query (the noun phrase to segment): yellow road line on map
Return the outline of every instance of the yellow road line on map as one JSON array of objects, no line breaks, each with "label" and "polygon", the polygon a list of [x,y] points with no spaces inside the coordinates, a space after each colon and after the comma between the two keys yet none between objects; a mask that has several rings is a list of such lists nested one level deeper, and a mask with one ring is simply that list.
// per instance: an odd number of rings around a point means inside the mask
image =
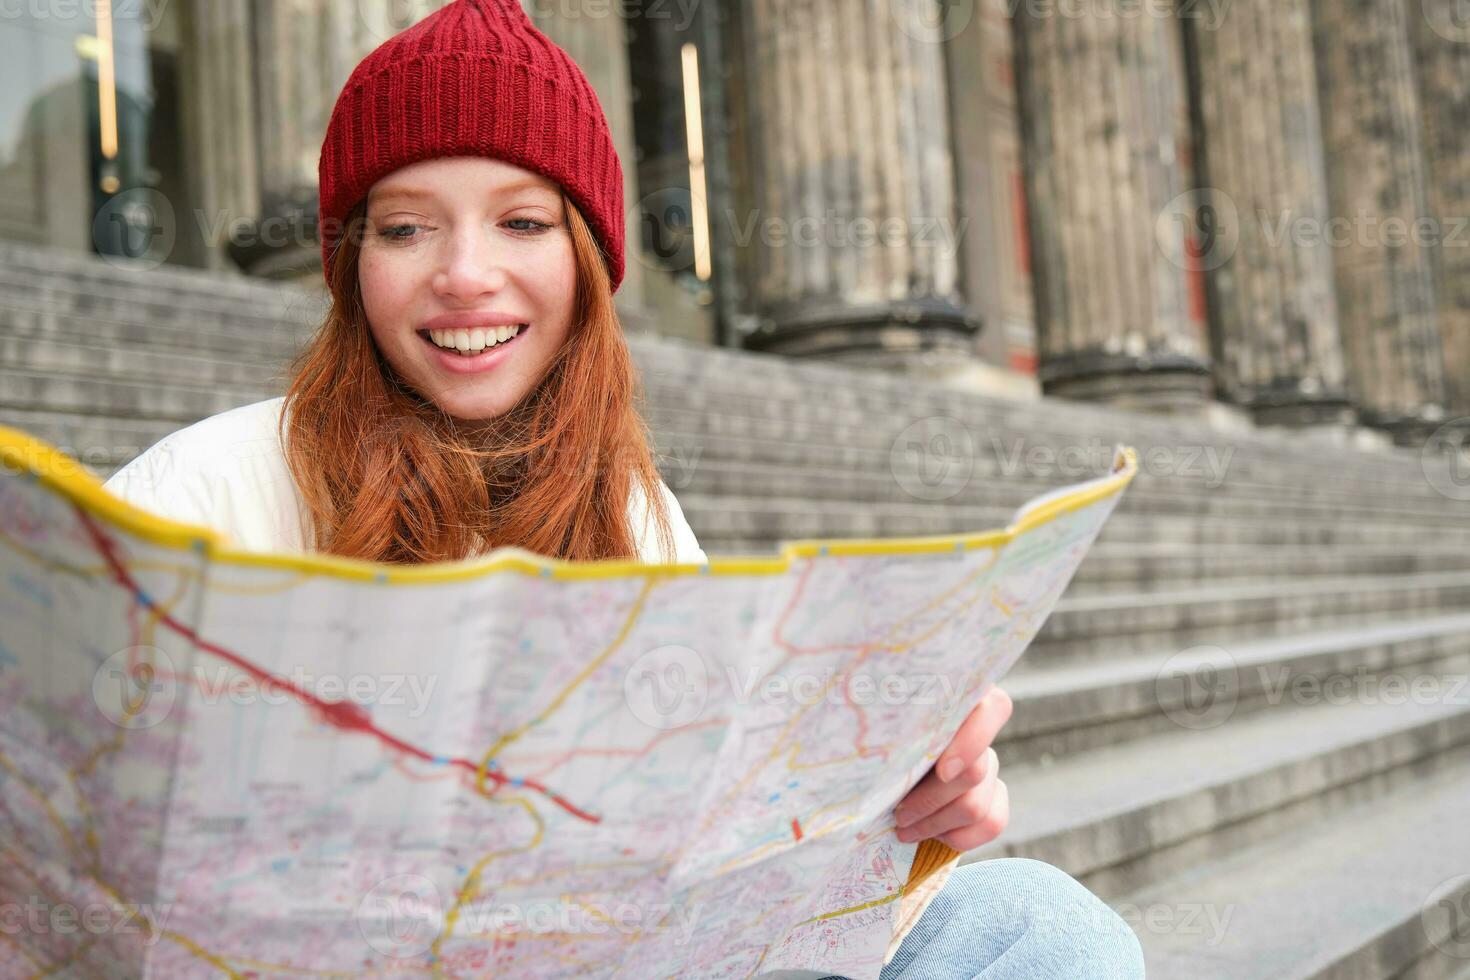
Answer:
[{"label": "yellow road line on map", "polygon": [[32,980],[39,980],[52,975],[62,969],[72,965],[87,968],[89,974],[100,976],[90,969],[89,965],[80,960],[96,942],[100,936],[96,933],[91,933],[66,958],[42,969],[32,977]]},{"label": "yellow road line on map", "polygon": [[81,851],[75,838],[52,804],[48,795],[29,781],[9,759],[4,753],[0,751],[0,768],[4,768],[9,773],[34,796],[62,836],[68,849],[74,853]]},{"label": "yellow road line on map", "polygon": [[648,579],[643,584],[619,631],[603,651],[586,664],[549,705],[533,718],[496,741],[482,759],[476,775],[477,787],[481,793],[485,792],[484,783],[490,762],[506,747],[560,708],[573,691],[587,680],[625,641],[641,613],[655,584],[656,579]]},{"label": "yellow road line on map", "polygon": [[0,939],[7,943],[17,950],[42,972],[36,973],[34,977],[43,977],[54,968],[46,966],[28,947],[24,946],[6,930],[0,930]]},{"label": "yellow road line on map", "polygon": [[906,889],[900,888],[899,890],[884,897],[857,905],[817,915],[797,924],[797,927],[815,922],[844,916],[892,902],[900,898],[906,893]]},{"label": "yellow road line on map", "polygon": [[[100,866],[100,842],[96,834],[94,811],[79,781],[82,776],[89,773],[103,756],[121,749],[129,729],[123,724],[117,726],[112,741],[99,744],[79,766],[68,772],[68,778],[73,788],[81,810],[87,844],[93,855],[93,862]],[[188,585],[182,578],[178,584],[178,590],[167,604],[157,604],[164,608],[150,607],[148,614],[148,623],[145,628],[147,636],[144,646],[151,646],[155,628],[165,611],[172,611],[186,598]],[[124,705],[124,721],[130,720],[140,712],[146,702],[146,697],[138,702]]]},{"label": "yellow road line on map", "polygon": [[[259,969],[310,977],[340,977],[363,978],[384,975],[384,971],[378,970],[367,971],[349,970],[321,970],[239,957],[230,957],[228,961],[246,969]],[[395,976],[407,970],[407,964],[394,964],[391,968],[391,973]]]},{"label": "yellow road line on map", "polygon": [[518,805],[525,809],[537,828],[532,839],[525,847],[491,852],[479,859],[466,875],[453,904],[446,912],[444,929],[431,945],[431,951],[435,957],[434,977],[440,976],[442,959],[440,953],[443,942],[451,936],[463,906],[477,895],[480,884],[480,877],[484,868],[497,858],[529,851],[540,845],[545,833],[545,822],[529,800],[523,797],[490,798],[490,802],[506,805]]},{"label": "yellow road line on map", "polygon": [[[36,871],[23,862],[17,854],[7,848],[0,847],[0,854],[9,859],[20,871],[25,876],[33,882],[37,890],[41,894],[54,906],[61,906],[65,902],[59,895],[49,888]],[[70,957],[49,966],[45,966],[32,957],[32,961],[42,968],[41,972],[34,974],[32,980],[46,976],[74,961],[85,952],[91,941],[80,946]],[[86,970],[88,976],[101,977],[101,975],[87,963],[77,964]]]},{"label": "yellow road line on map", "polygon": [[[223,970],[234,980],[244,980],[240,975],[231,970],[226,963],[204,950],[191,940],[179,933],[164,931],[160,935],[173,939],[191,952]],[[38,874],[27,866],[15,853],[6,848],[0,848],[0,853],[7,857],[29,877],[36,883],[38,889],[44,893],[55,904],[61,904],[60,899],[47,888]],[[134,906],[118,890],[105,881],[92,870],[87,870],[87,877],[120,904],[126,906]],[[152,920],[145,917],[151,935],[156,927]],[[75,853],[77,849],[74,844],[70,849]]]},{"label": "yellow road line on map", "polygon": [[0,530],[0,541],[4,541],[17,553],[48,570],[64,573],[85,580],[89,580],[106,572],[105,565],[99,565],[92,568],[73,566],[50,559],[24,546],[20,541]]},{"label": "yellow road line on map", "polygon": [[[0,542],[7,543],[14,552],[28,559],[42,568],[63,573],[86,580],[107,576],[110,572],[110,567],[103,563],[94,566],[86,565],[76,566],[50,559],[26,547],[13,537],[0,530]],[[154,571],[172,571],[197,576],[199,567],[160,560],[138,560],[129,563],[130,569]]]}]

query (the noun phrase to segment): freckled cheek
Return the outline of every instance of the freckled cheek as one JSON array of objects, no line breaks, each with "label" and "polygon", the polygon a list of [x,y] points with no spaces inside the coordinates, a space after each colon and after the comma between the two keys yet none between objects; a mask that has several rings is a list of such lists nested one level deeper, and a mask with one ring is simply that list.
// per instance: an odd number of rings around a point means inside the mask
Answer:
[{"label": "freckled cheek", "polygon": [[359,264],[360,286],[364,308],[376,338],[381,342],[387,335],[400,335],[408,324],[408,317],[412,307],[410,301],[413,294],[413,276],[410,270],[396,268],[396,263],[364,252]]}]

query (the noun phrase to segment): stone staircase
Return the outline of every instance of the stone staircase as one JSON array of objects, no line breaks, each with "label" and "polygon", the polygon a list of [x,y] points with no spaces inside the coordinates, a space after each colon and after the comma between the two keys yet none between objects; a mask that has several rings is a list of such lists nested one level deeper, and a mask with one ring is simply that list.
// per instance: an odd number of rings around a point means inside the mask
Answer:
[{"label": "stone staircase", "polygon": [[[934,534],[1002,525],[1029,496],[1105,471],[1115,441],[1138,448],[1141,471],[1035,644],[1003,683],[1016,707],[997,745],[1013,808],[1007,833],[967,859],[1023,854],[1059,865],[1108,900],[1140,934],[1153,978],[1470,978],[1470,574],[1470,503],[1437,490],[1417,452],[1355,449],[1302,435],[1212,431],[1201,422],[1057,401],[1009,403],[872,373],[633,336],[666,477],[709,554],[769,552],[781,538]],[[171,430],[214,412],[280,393],[282,366],[321,314],[321,297],[294,287],[171,270],[138,271],[66,254],[0,246],[0,422],[27,429],[77,454],[103,476]]]}]

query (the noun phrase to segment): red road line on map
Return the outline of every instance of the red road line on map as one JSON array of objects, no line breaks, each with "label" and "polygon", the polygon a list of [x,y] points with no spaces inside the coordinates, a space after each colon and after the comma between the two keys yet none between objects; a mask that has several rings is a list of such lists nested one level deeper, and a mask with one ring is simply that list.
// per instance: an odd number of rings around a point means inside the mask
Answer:
[{"label": "red road line on map", "polygon": [[[393,749],[426,762],[437,763],[443,758],[411,744],[376,726],[361,706],[349,701],[329,702],[272,674],[231,651],[208,641],[154,604],[159,621],[198,646],[242,670],[264,687],[287,693],[308,707],[316,710],[326,722],[342,730],[370,735]],[[79,507],[75,510],[98,550],[121,584],[137,598],[144,595],[115,553],[114,544],[95,525],[88,514]],[[583,810],[537,781],[529,779],[515,779],[497,771],[487,771],[486,775],[500,786],[509,783],[541,793],[571,815],[592,823],[600,823],[600,818]],[[479,774],[481,766],[466,758],[448,758],[445,763]]]},{"label": "red road line on map", "polygon": [[798,818],[793,818],[791,823],[794,839],[798,841],[802,840],[803,835]]}]

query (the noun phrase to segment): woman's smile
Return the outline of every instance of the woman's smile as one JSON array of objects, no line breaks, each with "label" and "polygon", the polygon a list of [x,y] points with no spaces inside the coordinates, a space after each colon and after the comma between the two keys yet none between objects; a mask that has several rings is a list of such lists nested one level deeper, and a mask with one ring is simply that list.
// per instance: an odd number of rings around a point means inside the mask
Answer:
[{"label": "woman's smile", "polygon": [[419,334],[430,349],[434,358],[446,370],[456,373],[473,373],[488,370],[506,359],[509,349],[524,334],[530,331],[530,324],[518,324],[491,329],[479,328],[468,330],[420,330]]}]

